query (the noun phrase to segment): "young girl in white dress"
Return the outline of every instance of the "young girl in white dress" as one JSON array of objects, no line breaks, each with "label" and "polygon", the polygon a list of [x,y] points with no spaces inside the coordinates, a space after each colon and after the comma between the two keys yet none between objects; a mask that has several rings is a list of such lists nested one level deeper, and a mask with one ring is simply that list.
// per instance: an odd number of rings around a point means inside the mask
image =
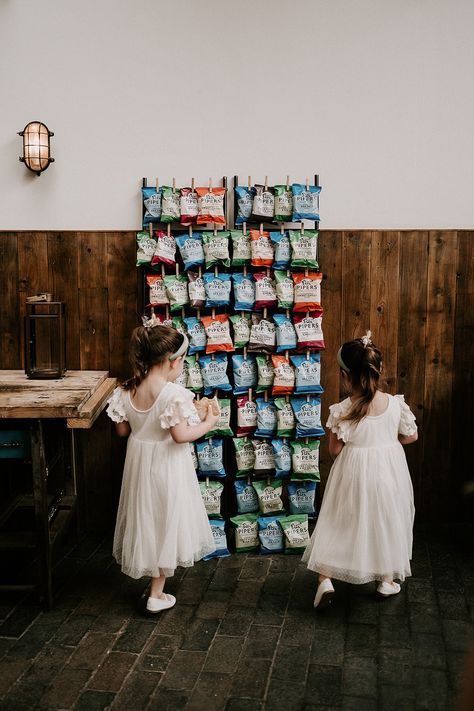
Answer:
[{"label": "young girl in white dress", "polygon": [[402,395],[389,395],[379,390],[378,385],[382,367],[382,356],[371,340],[371,331],[366,336],[343,344],[337,355],[344,386],[350,397],[331,406],[327,426],[329,430],[329,451],[334,460],[327,483],[316,527],[303,557],[309,569],[319,573],[319,583],[314,602],[315,608],[322,608],[330,602],[335,592],[330,577],[356,584],[379,581],[377,592],[388,597],[401,591],[395,578],[401,581],[411,574],[412,533],[414,517],[413,489],[402,445],[416,441],[418,435],[414,417]]},{"label": "young girl in white dress", "polygon": [[126,456],[113,545],[113,554],[125,574],[133,578],[151,575],[151,587],[146,609],[153,614],[171,607],[176,603],[175,597],[163,592],[166,577],[172,576],[177,566],[189,566],[216,549],[201,495],[189,445],[214,427],[218,419],[210,405],[202,421],[193,403],[194,394],[174,382],[181,373],[188,345],[187,337],[170,327],[158,325],[152,327],[138,327],[133,331],[130,344],[131,378],[115,390],[109,402],[107,413],[116,424],[118,436],[128,437]]}]

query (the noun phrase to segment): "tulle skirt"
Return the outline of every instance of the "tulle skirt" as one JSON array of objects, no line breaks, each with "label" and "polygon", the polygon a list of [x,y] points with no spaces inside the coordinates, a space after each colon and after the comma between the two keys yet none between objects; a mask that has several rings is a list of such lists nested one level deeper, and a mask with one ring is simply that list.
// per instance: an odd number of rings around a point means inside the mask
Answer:
[{"label": "tulle skirt", "polygon": [[324,575],[351,583],[360,584],[375,580],[392,579],[402,580],[411,575],[410,563],[412,552],[412,534],[414,515],[413,490],[403,448],[398,442],[384,447],[356,447],[350,444],[345,446],[333,464],[328,480],[318,520],[309,544],[303,556],[308,568]]},{"label": "tulle skirt", "polygon": [[215,550],[212,533],[201,495],[188,444],[177,444],[170,438],[165,441],[152,442],[140,440],[130,435],[128,445],[114,538],[113,553],[123,572],[133,578],[164,575],[171,576],[177,566],[188,567]]}]

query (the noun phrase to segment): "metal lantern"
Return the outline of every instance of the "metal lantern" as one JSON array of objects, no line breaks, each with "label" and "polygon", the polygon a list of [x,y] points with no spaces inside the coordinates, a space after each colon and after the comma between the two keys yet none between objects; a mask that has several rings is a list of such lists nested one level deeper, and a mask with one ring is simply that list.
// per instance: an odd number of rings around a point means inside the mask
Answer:
[{"label": "metal lantern", "polygon": [[24,162],[28,169],[34,172],[39,176],[41,172],[47,169],[50,163],[55,161],[50,154],[50,137],[55,134],[49,130],[46,125],[38,121],[34,121],[27,124],[23,130],[17,134],[23,137],[23,156],[18,159]]},{"label": "metal lantern", "polygon": [[64,302],[48,301],[50,302],[26,303],[25,328],[25,372],[28,377],[34,379],[54,379],[64,377],[66,370],[66,311]]}]

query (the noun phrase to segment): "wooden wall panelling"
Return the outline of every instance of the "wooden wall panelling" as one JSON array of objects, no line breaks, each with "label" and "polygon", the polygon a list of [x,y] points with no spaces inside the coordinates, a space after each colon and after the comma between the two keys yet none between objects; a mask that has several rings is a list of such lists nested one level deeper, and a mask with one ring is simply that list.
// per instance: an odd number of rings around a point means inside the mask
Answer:
[{"label": "wooden wall panelling", "polygon": [[80,349],[80,331],[78,285],[78,232],[48,232],[47,237],[48,261],[51,289],[55,300],[66,302],[67,356],[67,370],[79,369],[81,364]]},{"label": "wooden wall panelling", "polygon": [[[342,253],[342,233],[334,231],[324,231],[319,237],[319,261],[323,274],[322,289],[323,319],[322,323],[326,349],[321,352],[321,381],[325,391],[322,397],[322,423],[324,427],[329,413],[329,405],[339,401],[340,392],[339,379],[339,367],[336,360],[336,355],[342,341],[341,322]],[[323,484],[327,478],[332,462],[328,449],[328,437],[321,438],[320,461],[321,476]]]},{"label": "wooden wall panelling", "polygon": [[424,431],[423,446],[423,498],[422,502],[423,517],[435,521],[447,513],[444,508],[449,505],[453,487],[452,482],[452,401],[454,354],[454,320],[456,293],[457,244],[457,232],[429,232],[426,344],[425,359],[425,389],[424,396],[425,410],[423,424]]},{"label": "wooden wall panelling", "polygon": [[141,316],[137,304],[139,295],[136,262],[136,252],[135,233],[115,233],[107,233],[107,263],[109,315],[110,374],[120,378],[126,377],[129,373],[128,356],[128,348],[132,329],[141,323]]},{"label": "wooden wall panelling", "polygon": [[410,231],[402,233],[400,247],[399,295],[398,320],[398,380],[396,391],[405,395],[406,400],[416,417],[419,430],[419,439],[416,443],[406,447],[405,450],[415,492],[415,506],[421,510],[422,506],[422,476],[424,431],[423,422],[424,413],[426,324],[428,266],[428,231]]},{"label": "wooden wall panelling", "polygon": [[377,231],[372,233],[371,255],[370,262],[371,267],[370,292],[370,323],[374,342],[381,351],[383,359],[383,369],[380,384],[382,388],[391,393],[395,394],[397,375],[397,356],[398,334],[397,330],[399,289],[399,267],[400,233],[395,231]]},{"label": "wooden wall panelling", "polygon": [[362,231],[352,232],[343,232],[342,239],[342,311],[341,315],[342,329],[342,341],[347,341],[362,336],[370,326],[370,306],[371,272],[370,264],[371,258],[372,232],[368,231]]},{"label": "wooden wall panelling", "polygon": [[18,294],[18,236],[14,233],[2,233],[0,237],[0,344],[0,350],[4,369],[17,368],[21,358],[20,352],[21,342],[19,336],[20,318]]},{"label": "wooden wall panelling", "polygon": [[47,243],[44,233],[22,232],[18,234],[18,291],[20,320],[18,328],[19,338],[21,345],[20,352],[21,362],[17,367],[24,368],[24,333],[23,324],[26,311],[26,297],[41,292],[52,292],[50,277],[50,272],[48,268],[48,258]]},{"label": "wooden wall panelling", "polygon": [[107,237],[102,233],[94,233],[86,232],[77,234],[78,246],[78,278],[80,337],[80,356],[82,369],[103,370],[109,370],[109,325],[107,275]]},{"label": "wooden wall panelling", "polygon": [[455,488],[455,502],[468,520],[474,520],[474,491],[470,495],[462,492],[467,481],[474,482],[474,468],[472,464],[472,423],[474,399],[473,363],[474,349],[474,231],[458,232],[458,260],[456,272],[457,286],[455,317],[454,354],[453,412],[455,416],[452,441],[453,459],[452,470]]}]

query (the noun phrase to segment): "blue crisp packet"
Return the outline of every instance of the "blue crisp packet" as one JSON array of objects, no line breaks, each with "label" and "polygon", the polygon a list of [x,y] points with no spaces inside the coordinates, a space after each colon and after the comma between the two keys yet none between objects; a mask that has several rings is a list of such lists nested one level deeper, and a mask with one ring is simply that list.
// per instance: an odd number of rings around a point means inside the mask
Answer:
[{"label": "blue crisp packet", "polygon": [[285,439],[272,439],[272,446],[274,455],[276,475],[277,478],[282,478],[290,475],[291,471],[292,452],[290,444]]},{"label": "blue crisp packet", "polygon": [[245,275],[242,273],[232,273],[232,279],[234,283],[234,307],[235,311],[252,311],[255,303],[255,281],[252,273]]},{"label": "blue crisp packet", "polygon": [[205,272],[203,275],[206,298],[206,307],[216,307],[228,305],[230,301],[231,281],[231,275],[226,273],[220,273],[216,276],[211,272]]},{"label": "blue crisp packet", "polygon": [[273,269],[280,270],[286,270],[290,267],[291,253],[291,249],[289,236],[288,232],[270,232],[270,239],[274,247],[274,256]]},{"label": "blue crisp packet", "polygon": [[297,335],[291,319],[283,314],[276,313],[272,316],[276,326],[276,352],[280,353],[297,348]]},{"label": "blue crisp packet", "polygon": [[292,222],[304,220],[320,221],[319,208],[319,195],[321,191],[321,186],[307,186],[300,184],[292,184],[293,202],[293,209]]},{"label": "blue crisp packet", "polygon": [[257,517],[258,530],[258,534],[261,546],[260,553],[264,555],[267,554],[282,553],[284,549],[284,536],[282,528],[278,520],[283,517],[275,516]]},{"label": "blue crisp packet", "polygon": [[290,402],[294,412],[296,420],[296,438],[312,437],[325,435],[325,431],[321,425],[321,401],[319,397],[315,396],[308,396],[305,398],[291,398]]},{"label": "blue crisp packet", "polygon": [[232,363],[234,382],[234,386],[233,390],[234,394],[244,394],[248,393],[249,388],[255,388],[257,383],[257,366],[255,356],[252,354],[248,354],[246,358],[242,355],[232,355]]},{"label": "blue crisp packet", "polygon": [[210,520],[209,523],[213,537],[215,546],[215,551],[203,557],[203,560],[207,561],[215,557],[226,557],[231,555],[228,549],[227,540],[225,530],[225,520]]},{"label": "blue crisp packet", "polygon": [[295,394],[320,394],[324,391],[320,384],[320,373],[321,369],[320,362],[320,352],[312,353],[307,357],[303,355],[298,355],[290,356],[290,359],[295,368]]},{"label": "blue crisp packet", "polygon": [[258,496],[252,484],[248,483],[244,480],[235,480],[234,485],[237,502],[237,509],[239,514],[250,513],[256,513],[259,509]]},{"label": "blue crisp packet", "polygon": [[156,224],[160,222],[161,218],[161,210],[162,188],[151,187],[142,188],[142,193],[144,209],[143,222],[143,226],[145,230],[150,224]]},{"label": "blue crisp packet", "polygon": [[197,232],[190,234],[187,233],[176,236],[176,242],[183,260],[185,271],[194,266],[203,265],[205,262],[205,257],[204,253],[201,233]]},{"label": "blue crisp packet", "polygon": [[237,214],[235,224],[240,225],[249,220],[252,212],[253,203],[253,199],[256,191],[254,187],[236,186],[234,190],[237,207]]},{"label": "blue crisp packet", "polygon": [[202,356],[199,359],[203,380],[205,395],[210,395],[216,390],[231,391],[232,387],[227,375],[227,357],[225,353],[216,353],[213,359],[210,355]]},{"label": "blue crisp packet", "polygon": [[226,473],[223,464],[223,440],[220,438],[212,438],[212,440],[208,440],[196,443],[196,449],[198,461],[198,476],[204,476],[225,477]]},{"label": "blue crisp packet", "polygon": [[257,414],[257,428],[254,434],[256,437],[271,438],[275,435],[277,427],[277,410],[273,399],[269,399],[266,401],[262,398],[256,398]]},{"label": "blue crisp packet", "polygon": [[306,482],[289,482],[287,488],[290,507],[290,514],[307,514],[310,516],[315,516],[315,503],[316,483],[313,481],[308,481]]},{"label": "blue crisp packet", "polygon": [[189,339],[189,345],[188,354],[191,355],[205,350],[207,338],[204,326],[198,317],[186,317],[182,320],[186,326],[187,331],[187,335]]}]

